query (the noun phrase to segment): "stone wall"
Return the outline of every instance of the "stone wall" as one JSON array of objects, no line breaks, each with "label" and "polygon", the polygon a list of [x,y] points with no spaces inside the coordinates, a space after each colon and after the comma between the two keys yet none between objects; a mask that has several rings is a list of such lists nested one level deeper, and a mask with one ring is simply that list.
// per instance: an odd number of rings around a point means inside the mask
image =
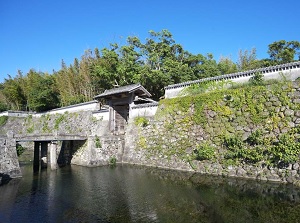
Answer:
[{"label": "stone wall", "polygon": [[21,173],[18,160],[15,144],[15,140],[9,135],[7,136],[9,137],[0,139],[0,185],[6,181],[12,178],[20,177]]},{"label": "stone wall", "polygon": [[[136,122],[131,120],[127,129],[123,161],[129,163],[175,169],[194,171],[201,173],[222,176],[248,178],[260,180],[285,182],[299,184],[300,176],[300,162],[299,158],[300,146],[300,89],[299,82],[276,84],[267,86],[247,87],[243,89],[230,89],[219,92],[211,92],[198,97],[194,96],[182,98],[164,100],[160,105],[156,116],[147,120],[145,125],[136,126]],[[231,147],[224,142],[235,139],[240,148]]]},{"label": "stone wall", "polygon": [[86,166],[101,166],[110,164],[111,160],[115,158],[118,163],[122,163],[122,158],[124,146],[124,138],[120,136],[108,135],[106,136],[90,136],[83,146],[79,147],[79,149],[75,151],[72,157],[71,164]]}]

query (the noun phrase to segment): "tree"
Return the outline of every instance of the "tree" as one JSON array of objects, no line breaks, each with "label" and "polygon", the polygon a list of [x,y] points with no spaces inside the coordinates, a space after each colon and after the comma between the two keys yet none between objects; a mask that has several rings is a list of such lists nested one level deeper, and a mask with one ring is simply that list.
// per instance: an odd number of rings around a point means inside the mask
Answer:
[{"label": "tree", "polygon": [[244,71],[254,69],[259,67],[256,52],[256,48],[252,48],[251,51],[245,50],[240,50],[238,54],[238,58],[237,65],[239,71]]},{"label": "tree", "polygon": [[3,90],[2,91],[9,105],[9,108],[15,110],[21,110],[25,109],[26,105],[26,98],[23,90],[22,88],[21,79],[18,75],[16,78],[12,79],[10,75],[9,78],[10,79],[5,79],[3,86]]},{"label": "tree", "polygon": [[27,84],[28,106],[30,110],[40,112],[52,109],[58,107],[59,105],[58,95],[55,88],[55,80],[53,76],[48,74],[46,74],[39,72],[35,72],[34,70],[30,70],[30,71],[27,76],[28,86]]},{"label": "tree", "polygon": [[218,69],[220,70],[221,74],[221,75],[234,73],[238,71],[236,63],[235,63],[230,59],[232,58],[226,57],[221,57],[219,62],[218,65]]},{"label": "tree", "polygon": [[271,59],[274,63],[275,64],[279,64],[293,62],[295,59],[297,54],[298,56],[298,60],[300,60],[300,42],[296,41],[289,41],[281,40],[272,43],[267,46],[269,47],[268,54],[269,54]]}]

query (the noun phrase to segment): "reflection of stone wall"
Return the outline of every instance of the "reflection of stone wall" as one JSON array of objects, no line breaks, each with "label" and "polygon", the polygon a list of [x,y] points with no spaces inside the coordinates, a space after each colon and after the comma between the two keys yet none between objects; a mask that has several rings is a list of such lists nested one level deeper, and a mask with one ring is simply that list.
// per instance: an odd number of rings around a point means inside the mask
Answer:
[{"label": "reflection of stone wall", "polygon": [[0,222],[11,222],[11,218],[13,213],[13,207],[15,203],[18,190],[20,183],[21,180],[19,179],[14,179],[7,184],[0,187],[0,192],[1,196],[0,203],[0,210],[4,210],[0,212]]}]

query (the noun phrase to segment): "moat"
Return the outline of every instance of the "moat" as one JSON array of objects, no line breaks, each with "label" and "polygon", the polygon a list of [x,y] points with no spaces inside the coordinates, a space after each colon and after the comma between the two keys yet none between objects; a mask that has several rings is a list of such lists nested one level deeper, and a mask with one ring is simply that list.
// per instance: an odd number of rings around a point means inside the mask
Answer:
[{"label": "moat", "polygon": [[300,189],[285,184],[268,184],[255,181],[248,181],[237,179],[207,176],[194,173],[124,165],[118,165],[114,167],[97,167],[91,168],[72,165],[60,168],[55,171],[45,169],[34,173],[32,169],[32,164],[21,164],[23,178],[15,179],[0,187],[0,222],[130,222],[299,222],[300,216]]}]

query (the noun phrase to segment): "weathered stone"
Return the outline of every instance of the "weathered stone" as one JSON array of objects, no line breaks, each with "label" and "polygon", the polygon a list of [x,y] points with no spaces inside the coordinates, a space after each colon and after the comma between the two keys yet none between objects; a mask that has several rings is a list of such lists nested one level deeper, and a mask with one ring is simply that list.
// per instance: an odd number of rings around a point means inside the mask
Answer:
[{"label": "weathered stone", "polygon": [[292,169],[295,170],[299,170],[300,165],[298,164],[300,163],[295,163],[292,165]]},{"label": "weathered stone", "polygon": [[266,107],[271,107],[272,106],[272,102],[269,101],[265,103]]},{"label": "weathered stone", "polygon": [[293,183],[294,179],[292,176],[289,176],[285,178],[288,183]]},{"label": "weathered stone", "polygon": [[251,134],[251,132],[246,132],[242,135],[242,139],[243,141],[248,139],[248,138]]},{"label": "weathered stone", "polygon": [[289,128],[285,127],[279,130],[281,131],[279,132],[283,133],[287,133],[289,130]]},{"label": "weathered stone", "polygon": [[297,89],[299,86],[298,82],[292,82],[292,87],[295,89]]},{"label": "weathered stone", "polygon": [[248,126],[246,126],[243,128],[245,132],[251,132],[251,128]]},{"label": "weathered stone", "polygon": [[277,174],[273,174],[269,176],[267,176],[268,181],[276,182],[280,182],[281,180],[281,179]]},{"label": "weathered stone", "polygon": [[238,177],[242,177],[246,176],[247,173],[248,172],[241,167],[238,167],[237,171],[236,172],[236,176]]},{"label": "weathered stone", "polygon": [[274,102],[279,100],[278,97],[274,96],[271,96],[269,100],[269,101]]},{"label": "weathered stone", "polygon": [[279,101],[275,101],[272,103],[274,107],[275,106],[278,107],[276,106],[281,106],[281,102]]},{"label": "weathered stone", "polygon": [[280,112],[281,108],[282,107],[275,107],[274,110],[276,113]]},{"label": "weathered stone", "polygon": [[286,109],[284,113],[286,116],[293,116],[294,115],[294,111],[290,109]]},{"label": "weathered stone", "polygon": [[241,126],[236,126],[236,130],[238,131],[243,130],[243,127]]},{"label": "weathered stone", "polygon": [[209,116],[213,118],[214,117],[218,114],[214,111],[209,110],[208,113]]},{"label": "weathered stone", "polygon": [[298,98],[296,99],[295,100],[294,98],[293,103],[298,104],[300,103],[300,99]]},{"label": "weathered stone", "polygon": [[295,123],[293,122],[288,122],[288,125],[290,128],[294,128],[295,127]]}]

